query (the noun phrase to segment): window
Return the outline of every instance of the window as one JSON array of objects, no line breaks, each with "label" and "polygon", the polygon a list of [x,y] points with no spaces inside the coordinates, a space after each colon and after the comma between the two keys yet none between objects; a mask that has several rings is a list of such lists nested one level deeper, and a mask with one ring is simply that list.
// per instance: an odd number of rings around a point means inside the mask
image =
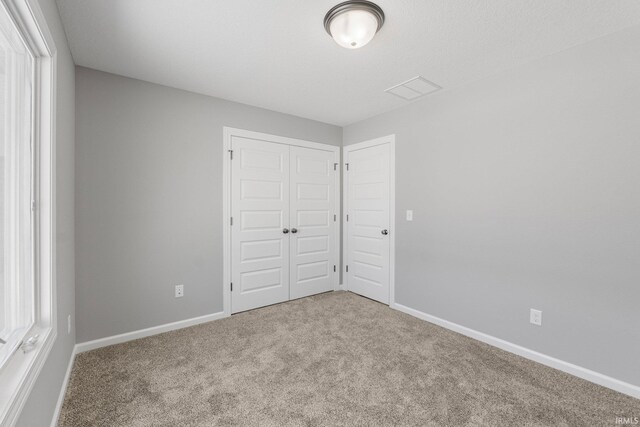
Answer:
[{"label": "window", "polygon": [[55,137],[55,46],[37,0],[1,0],[0,5],[0,341],[0,425],[14,425],[33,385],[49,354],[56,338],[55,281],[54,267],[55,251],[55,179]]},{"label": "window", "polygon": [[33,58],[6,12],[0,9],[0,231],[0,368],[17,348],[33,324],[34,298],[34,279],[32,217],[31,202],[33,194],[32,169],[33,158],[31,149],[32,137],[32,108]]}]

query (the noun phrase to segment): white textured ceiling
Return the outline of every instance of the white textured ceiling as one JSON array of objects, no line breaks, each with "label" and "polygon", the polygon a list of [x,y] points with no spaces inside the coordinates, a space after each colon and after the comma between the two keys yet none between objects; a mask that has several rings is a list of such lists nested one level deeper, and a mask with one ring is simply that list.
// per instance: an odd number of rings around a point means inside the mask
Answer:
[{"label": "white textured ceiling", "polygon": [[339,125],[349,124],[407,104],[383,90],[420,74],[447,90],[500,71],[640,23],[640,0],[377,0],[387,17],[384,27],[369,45],[357,50],[339,48],[324,31],[322,21],[326,11],[341,0],[57,0],[75,61],[79,65]]}]

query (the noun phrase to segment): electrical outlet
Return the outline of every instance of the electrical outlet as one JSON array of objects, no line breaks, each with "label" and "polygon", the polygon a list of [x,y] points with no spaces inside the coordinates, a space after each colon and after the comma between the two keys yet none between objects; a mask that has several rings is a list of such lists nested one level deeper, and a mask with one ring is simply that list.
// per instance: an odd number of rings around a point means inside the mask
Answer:
[{"label": "electrical outlet", "polygon": [[71,332],[72,323],[71,320],[71,316],[69,313],[67,321],[67,326],[68,334],[72,333]]},{"label": "electrical outlet", "polygon": [[175,288],[175,298],[179,298],[184,296],[184,286],[182,285],[176,285]]},{"label": "electrical outlet", "polygon": [[413,221],[413,210],[407,210],[406,213],[406,220],[409,221]]},{"label": "electrical outlet", "polygon": [[542,311],[534,309],[530,309],[530,323],[538,326],[542,326]]}]

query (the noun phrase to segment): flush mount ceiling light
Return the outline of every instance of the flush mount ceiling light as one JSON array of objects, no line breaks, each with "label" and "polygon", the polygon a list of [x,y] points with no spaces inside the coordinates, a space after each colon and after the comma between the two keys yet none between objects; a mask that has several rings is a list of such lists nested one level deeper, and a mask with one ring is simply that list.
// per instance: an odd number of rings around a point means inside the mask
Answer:
[{"label": "flush mount ceiling light", "polygon": [[360,48],[370,42],[383,25],[385,17],[382,9],[377,5],[368,1],[346,1],[335,6],[326,13],[324,20],[324,25],[325,29],[337,44],[345,48],[352,49]]}]

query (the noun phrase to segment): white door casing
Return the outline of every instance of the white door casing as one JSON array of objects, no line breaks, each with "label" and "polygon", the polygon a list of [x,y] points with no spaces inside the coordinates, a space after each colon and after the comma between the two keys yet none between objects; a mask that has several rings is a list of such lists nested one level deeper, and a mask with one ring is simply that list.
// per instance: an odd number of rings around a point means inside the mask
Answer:
[{"label": "white door casing", "polygon": [[223,310],[225,315],[339,288],[340,222],[333,219],[339,217],[340,195],[339,147],[238,129],[224,127],[223,188],[223,279],[226,285],[223,289]]},{"label": "white door casing", "polygon": [[334,278],[338,264],[337,253],[334,249],[337,224],[335,181],[337,173],[335,165],[337,162],[336,153],[303,147],[291,146],[290,155],[290,186],[291,256],[290,297],[293,299],[328,291],[334,289]]},{"label": "white door casing", "polygon": [[231,227],[232,251],[232,279],[234,296],[231,309],[232,313],[289,300],[289,237],[284,231],[289,227],[289,146],[280,144],[243,138],[233,138],[232,145],[234,159],[232,164],[231,193],[232,217],[235,222]]},{"label": "white door casing", "polygon": [[348,290],[389,305],[392,301],[394,225],[393,205],[394,195],[393,163],[394,153],[394,138],[391,136],[344,147],[345,167],[345,187],[344,191],[345,205],[345,242],[344,246],[346,271],[344,280]]}]

